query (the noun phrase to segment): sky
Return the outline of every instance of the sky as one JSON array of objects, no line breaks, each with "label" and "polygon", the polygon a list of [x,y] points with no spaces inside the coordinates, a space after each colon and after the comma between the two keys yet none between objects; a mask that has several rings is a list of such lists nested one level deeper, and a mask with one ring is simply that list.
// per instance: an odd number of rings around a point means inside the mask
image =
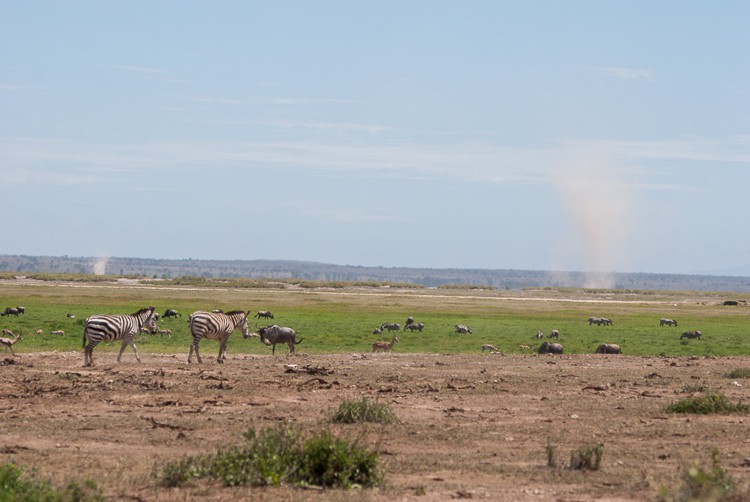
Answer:
[{"label": "sky", "polygon": [[750,2],[740,1],[475,0],[241,1],[0,1],[0,206],[5,222],[0,254],[185,259],[281,259],[368,266],[750,275],[750,196],[750,29]]}]

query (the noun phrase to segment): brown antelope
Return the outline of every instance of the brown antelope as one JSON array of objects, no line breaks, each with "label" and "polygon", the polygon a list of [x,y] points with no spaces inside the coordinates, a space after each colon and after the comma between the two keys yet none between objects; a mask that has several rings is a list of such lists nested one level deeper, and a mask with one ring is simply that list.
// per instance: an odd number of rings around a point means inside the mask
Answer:
[{"label": "brown antelope", "polygon": [[5,351],[10,350],[13,356],[16,356],[12,348],[13,345],[22,339],[22,335],[15,335],[9,330],[4,329],[3,332],[5,334],[16,337],[13,339],[2,337],[0,337],[0,345],[5,346]]},{"label": "brown antelope", "polygon": [[384,352],[390,352],[393,347],[399,340],[396,334],[392,338],[391,342],[377,341],[372,344],[373,352],[383,351]]}]

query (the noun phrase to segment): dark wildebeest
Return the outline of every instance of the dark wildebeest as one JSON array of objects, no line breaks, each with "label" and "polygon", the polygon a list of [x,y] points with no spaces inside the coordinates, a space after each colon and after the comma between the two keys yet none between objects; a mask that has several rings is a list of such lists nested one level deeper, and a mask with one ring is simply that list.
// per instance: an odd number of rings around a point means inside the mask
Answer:
[{"label": "dark wildebeest", "polygon": [[182,314],[172,309],[167,309],[163,315],[162,316],[163,320],[171,317],[178,318],[176,317],[181,317]]},{"label": "dark wildebeest", "polygon": [[548,336],[548,338],[559,338],[559,332],[557,329],[553,329]]},{"label": "dark wildebeest", "polygon": [[25,307],[21,306],[17,306],[16,309],[18,310],[19,314],[25,314]]},{"label": "dark wildebeest", "polygon": [[621,354],[621,348],[615,344],[611,344],[601,343],[596,350],[595,353],[608,354]]},{"label": "dark wildebeest", "polygon": [[702,332],[698,330],[694,330],[696,331],[691,331],[685,332],[681,334],[680,339],[686,338],[691,339],[696,339],[694,338],[700,339],[702,334]]},{"label": "dark wildebeest", "polygon": [[473,333],[472,329],[468,326],[459,324],[455,326],[455,332],[461,334],[471,334]]},{"label": "dark wildebeest", "polygon": [[406,319],[405,326],[406,327],[407,327],[411,324],[414,323],[414,318],[411,316],[410,316]]},{"label": "dark wildebeest", "polygon": [[390,331],[399,331],[401,327],[402,326],[398,323],[385,323],[380,326],[381,331],[387,330]]},{"label": "dark wildebeest", "polygon": [[4,316],[13,315],[17,317],[18,317],[20,311],[16,308],[11,307],[7,307],[0,315]]},{"label": "dark wildebeest", "polygon": [[261,310],[263,311],[258,311],[256,315],[254,317],[259,318],[257,319],[263,318],[267,318],[274,319],[274,316],[270,311],[266,310]]},{"label": "dark wildebeest", "polygon": [[281,327],[276,325],[260,328],[259,331],[260,339],[265,345],[273,345],[272,354],[275,354],[275,345],[278,343],[285,343],[288,345],[290,353],[294,353],[294,345],[301,343],[302,339],[296,340],[296,333],[292,328],[286,327]]},{"label": "dark wildebeest", "polygon": [[538,354],[563,354],[563,346],[558,343],[551,343],[546,341],[541,344],[538,350]]},{"label": "dark wildebeest", "polygon": [[372,333],[375,335],[378,335],[382,334],[382,330],[379,328],[375,328]]},{"label": "dark wildebeest", "polygon": [[404,331],[408,329],[412,331],[417,330],[421,332],[422,332],[423,328],[424,328],[424,324],[420,322],[416,323],[412,322],[413,323],[408,324],[404,327]]},{"label": "dark wildebeest", "polygon": [[723,302],[724,307],[725,306],[735,306],[739,305],[739,301],[737,300],[727,300]]},{"label": "dark wildebeest", "polygon": [[544,333],[540,330],[538,330],[535,336],[536,339],[543,339],[544,337]]},{"label": "dark wildebeest", "polygon": [[660,326],[666,326],[664,325],[671,326],[678,326],[678,325],[677,321],[672,319],[666,318],[661,318],[660,321]]}]

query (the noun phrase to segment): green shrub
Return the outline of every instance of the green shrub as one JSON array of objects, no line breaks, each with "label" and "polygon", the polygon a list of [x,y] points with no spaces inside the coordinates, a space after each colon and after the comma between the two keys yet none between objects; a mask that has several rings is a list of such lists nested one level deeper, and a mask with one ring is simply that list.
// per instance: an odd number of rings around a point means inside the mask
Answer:
[{"label": "green shrub", "polygon": [[585,445],[571,453],[571,460],[568,467],[572,470],[599,470],[603,453],[603,446],[600,442],[595,444]]},{"label": "green shrub", "polygon": [[696,465],[686,468],[682,478],[682,484],[677,493],[672,493],[665,487],[660,487],[658,499],[663,502],[672,501],[698,501],[737,502],[750,500],[750,493],[746,488],[739,488],[727,470],[720,465],[718,450],[714,449],[712,453],[712,464],[710,469],[705,469],[701,466]]},{"label": "green shrub", "polygon": [[714,414],[745,413],[750,412],[750,407],[741,403],[731,403],[727,397],[722,394],[707,394],[698,396],[689,397],[667,407],[666,411],[672,413]]},{"label": "green shrub", "polygon": [[53,487],[48,481],[37,479],[34,471],[29,476],[19,467],[12,463],[0,464],[0,501],[35,502],[74,502],[103,501],[104,497],[94,482],[86,481],[82,485],[72,481],[62,490]]},{"label": "green shrub", "polygon": [[726,378],[750,378],[750,368],[737,368],[725,374]]},{"label": "green shrub", "polygon": [[556,446],[553,445],[550,438],[548,436],[547,441],[545,448],[547,459],[547,467],[557,467],[556,454]]},{"label": "green shrub", "polygon": [[382,483],[382,476],[378,463],[378,454],[358,445],[334,437],[328,432],[313,433],[306,437],[288,427],[280,426],[257,433],[252,428],[244,435],[248,443],[222,450],[211,456],[190,457],[177,462],[167,464],[160,473],[153,473],[166,486],[178,486],[190,480],[209,477],[217,480],[228,486],[246,485],[257,486],[276,486],[287,483],[301,486],[306,485],[347,488],[355,486],[372,487]]},{"label": "green shrub", "polygon": [[339,423],[348,424],[366,422],[389,424],[398,423],[398,419],[387,404],[369,400],[363,396],[357,401],[345,401],[341,403],[337,411],[333,415],[331,420],[335,423]]}]

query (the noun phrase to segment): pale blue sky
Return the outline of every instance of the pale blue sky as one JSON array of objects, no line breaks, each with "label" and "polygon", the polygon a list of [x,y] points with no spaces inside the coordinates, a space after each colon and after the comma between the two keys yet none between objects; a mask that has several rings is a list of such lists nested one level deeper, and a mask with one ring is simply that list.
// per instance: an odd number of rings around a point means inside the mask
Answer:
[{"label": "pale blue sky", "polygon": [[750,177],[750,3],[690,1],[222,1],[0,1],[0,167],[5,228],[0,254],[229,259],[294,259],[352,265],[573,270],[750,275],[749,199]]}]

